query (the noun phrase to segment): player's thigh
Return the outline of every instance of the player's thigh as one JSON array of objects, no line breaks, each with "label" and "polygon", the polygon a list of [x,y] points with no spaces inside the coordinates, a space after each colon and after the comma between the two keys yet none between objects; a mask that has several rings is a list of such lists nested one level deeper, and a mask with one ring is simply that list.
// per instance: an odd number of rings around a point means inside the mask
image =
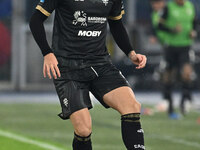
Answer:
[{"label": "player's thigh", "polygon": [[134,94],[131,88],[127,86],[123,86],[115,89],[105,94],[103,97],[104,102],[109,106],[117,110],[121,114],[136,113],[140,112],[140,103],[136,101],[135,95]]},{"label": "player's thigh", "polygon": [[91,134],[92,130],[92,123],[90,114],[88,109],[86,108],[79,110],[71,114],[70,117],[71,122],[74,128],[75,133],[79,135],[80,136],[86,137],[87,136],[90,134]]},{"label": "player's thigh", "polygon": [[162,74],[162,82],[165,83],[169,83],[170,81],[170,75],[171,71],[166,69]]},{"label": "player's thigh", "polygon": [[176,79],[177,73],[177,67],[172,67],[174,68],[166,68],[165,72],[164,70],[162,77],[162,80],[164,84],[169,84],[173,83]]},{"label": "player's thigh", "polygon": [[130,86],[128,82],[119,70],[112,64],[108,64],[103,66],[97,66],[93,68],[98,71],[99,77],[92,81],[91,83],[90,90],[92,93],[102,105],[106,108],[112,107],[105,103],[103,98],[105,94],[106,94],[114,90],[115,89],[120,88],[118,87]]},{"label": "player's thigh", "polygon": [[100,72],[100,76],[95,80],[92,82],[91,87],[91,91],[93,94],[105,108],[107,108],[111,107],[115,109],[121,113],[122,114],[132,113],[136,112],[140,112],[140,105],[136,100],[133,92],[128,82],[122,74],[114,65],[110,64],[110,65],[101,66],[96,68],[95,69]]}]

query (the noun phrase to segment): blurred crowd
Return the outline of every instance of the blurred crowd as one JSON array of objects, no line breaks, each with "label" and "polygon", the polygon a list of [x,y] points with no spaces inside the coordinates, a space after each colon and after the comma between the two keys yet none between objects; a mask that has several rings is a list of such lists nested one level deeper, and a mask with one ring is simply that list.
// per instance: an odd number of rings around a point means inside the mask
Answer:
[{"label": "blurred crowd", "polygon": [[10,71],[10,65],[11,47],[11,21],[10,23],[11,15],[11,0],[0,0],[0,72],[1,70],[0,76],[0,80],[4,80],[9,79]]}]

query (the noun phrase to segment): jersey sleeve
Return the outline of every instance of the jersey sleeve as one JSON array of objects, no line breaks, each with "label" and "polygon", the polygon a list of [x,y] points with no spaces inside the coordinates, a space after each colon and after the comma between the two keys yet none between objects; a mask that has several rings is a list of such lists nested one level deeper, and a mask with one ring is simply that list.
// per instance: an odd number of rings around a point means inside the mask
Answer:
[{"label": "jersey sleeve", "polygon": [[161,16],[162,19],[167,20],[169,14],[169,10],[167,6],[166,6],[163,11],[162,15]]},{"label": "jersey sleeve", "polygon": [[121,19],[123,14],[125,14],[123,2],[123,0],[115,0],[114,2],[110,13],[108,19],[115,20],[120,20]]},{"label": "jersey sleeve", "polygon": [[47,17],[51,15],[51,14],[58,6],[58,1],[60,0],[40,0],[39,4],[36,6],[37,11],[38,10],[42,13],[47,16]]}]

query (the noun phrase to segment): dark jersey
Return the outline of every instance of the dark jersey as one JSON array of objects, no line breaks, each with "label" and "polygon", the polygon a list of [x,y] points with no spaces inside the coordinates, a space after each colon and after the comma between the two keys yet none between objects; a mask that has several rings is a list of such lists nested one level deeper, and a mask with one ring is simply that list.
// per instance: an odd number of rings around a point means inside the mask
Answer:
[{"label": "dark jersey", "polygon": [[41,0],[36,9],[40,10],[44,15],[49,16],[55,9],[55,14],[53,34],[52,47],[53,51],[56,56],[60,56],[68,58],[77,59],[94,59],[101,58],[108,55],[105,43],[107,31],[107,19],[117,20],[122,18],[122,16],[124,13],[123,7],[122,0]]}]

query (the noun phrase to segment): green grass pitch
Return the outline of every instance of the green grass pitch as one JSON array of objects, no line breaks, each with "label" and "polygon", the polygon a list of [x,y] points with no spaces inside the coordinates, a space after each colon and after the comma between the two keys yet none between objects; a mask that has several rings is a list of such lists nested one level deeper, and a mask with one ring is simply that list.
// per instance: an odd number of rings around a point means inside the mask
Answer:
[{"label": "green grass pitch", "polygon": [[[56,147],[61,150],[72,150],[71,146],[73,135],[73,128],[69,121],[63,121],[56,116],[60,111],[59,105],[53,104],[23,104],[0,104],[0,131],[4,131],[15,135],[24,137],[26,139],[44,143],[49,144]],[[152,116],[142,116],[142,122],[143,128],[145,132],[145,144],[147,150],[200,150],[200,124],[197,123],[197,118],[200,117],[200,113],[195,112],[191,112],[188,116],[180,120],[169,120],[166,115],[166,113],[157,113]],[[101,106],[95,106],[91,111],[93,122],[93,132],[92,136],[93,148],[95,150],[125,150],[121,139],[120,126],[120,117],[118,113],[110,109],[105,109]],[[11,137],[7,137],[0,134],[0,150],[44,150],[49,148],[42,148],[36,144],[30,143],[26,141],[20,141]]]},{"label": "green grass pitch", "polygon": [[44,150],[44,149],[34,145],[32,145],[25,143],[21,142],[8,138],[0,136],[0,143],[1,147],[0,149],[3,150],[26,150],[24,149],[29,150],[37,150],[35,149],[40,150]]}]

